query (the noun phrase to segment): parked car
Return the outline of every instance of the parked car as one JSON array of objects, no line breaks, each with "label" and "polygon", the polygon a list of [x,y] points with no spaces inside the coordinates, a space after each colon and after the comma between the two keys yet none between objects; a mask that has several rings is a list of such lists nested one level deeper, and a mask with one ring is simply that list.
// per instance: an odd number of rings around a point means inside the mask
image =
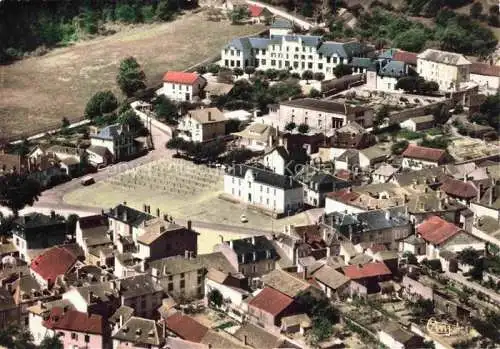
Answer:
[{"label": "parked car", "polygon": [[95,182],[94,178],[91,176],[86,176],[81,179],[81,184],[84,186],[86,186],[94,184]]},{"label": "parked car", "polygon": [[247,223],[248,221],[248,220],[245,214],[242,214],[240,217],[240,221],[243,223]]}]

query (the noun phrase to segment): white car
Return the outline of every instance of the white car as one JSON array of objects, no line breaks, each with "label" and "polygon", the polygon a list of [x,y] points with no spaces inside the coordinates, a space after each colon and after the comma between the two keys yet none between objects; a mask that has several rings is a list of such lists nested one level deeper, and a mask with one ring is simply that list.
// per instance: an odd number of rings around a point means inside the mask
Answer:
[{"label": "white car", "polygon": [[248,220],[246,216],[247,215],[242,214],[240,217],[240,221],[243,223],[247,223],[248,221]]}]

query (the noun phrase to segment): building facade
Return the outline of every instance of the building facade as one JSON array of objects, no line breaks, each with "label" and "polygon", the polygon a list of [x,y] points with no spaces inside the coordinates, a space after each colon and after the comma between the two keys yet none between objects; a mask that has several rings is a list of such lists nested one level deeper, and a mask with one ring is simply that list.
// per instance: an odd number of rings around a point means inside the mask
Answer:
[{"label": "building facade", "polygon": [[189,141],[198,142],[203,142],[215,139],[225,135],[225,128],[226,120],[223,113],[218,108],[207,108],[203,109],[191,110],[179,120],[178,130],[181,137]]},{"label": "building facade", "polygon": [[428,49],[417,56],[417,73],[426,80],[437,82],[441,91],[455,91],[460,88],[460,84],[469,81],[470,69],[471,62],[466,59],[463,55],[455,53],[431,49]]},{"label": "building facade", "polygon": [[192,101],[195,97],[199,97],[202,90],[206,83],[205,79],[196,73],[192,73],[176,71],[169,71],[163,75],[163,87],[161,91],[163,95],[172,100],[177,102]]}]

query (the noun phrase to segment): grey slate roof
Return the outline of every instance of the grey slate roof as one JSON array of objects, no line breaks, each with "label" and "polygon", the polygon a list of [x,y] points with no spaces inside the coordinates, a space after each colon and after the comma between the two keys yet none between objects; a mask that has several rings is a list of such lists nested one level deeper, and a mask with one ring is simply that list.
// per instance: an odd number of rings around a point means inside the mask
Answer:
[{"label": "grey slate roof", "polygon": [[293,29],[293,24],[291,21],[281,18],[276,18],[273,22],[271,26],[271,29]]},{"label": "grey slate roof", "polygon": [[150,214],[143,212],[122,204],[120,204],[111,210],[105,215],[112,218],[126,223],[133,226],[137,226],[144,222],[156,218]]},{"label": "grey slate roof", "polygon": [[154,320],[147,319],[133,316],[113,335],[113,338],[116,339],[144,345],[151,345],[158,346],[162,344],[164,340],[161,336],[161,332],[159,327]]},{"label": "grey slate roof", "polygon": [[367,68],[371,66],[372,64],[372,60],[371,58],[355,57],[354,57],[349,65],[353,67]]},{"label": "grey slate roof", "polygon": [[379,75],[381,76],[399,78],[407,75],[407,70],[406,63],[399,61],[390,61],[384,66],[379,70]]},{"label": "grey slate roof", "polygon": [[117,309],[113,315],[109,317],[108,321],[112,324],[118,323],[120,320],[120,316],[124,317],[123,318],[124,323],[125,322],[133,315],[134,311],[134,309],[128,306],[124,305],[122,305]]},{"label": "grey slate roof", "polygon": [[[277,258],[277,253],[271,241],[264,236],[256,236],[252,238],[245,238],[241,239],[231,240],[231,242],[224,242],[232,244],[232,248],[238,256],[239,263],[241,261],[240,256],[245,256],[245,262],[254,262],[254,253],[255,255],[255,261],[266,260],[273,260]],[[271,252],[270,253],[270,257],[267,256],[267,251]],[[252,241],[253,238],[254,244]]]},{"label": "grey slate roof", "polygon": [[108,148],[104,147],[105,146],[92,145],[87,148],[87,151],[94,153],[103,157],[109,152]]},{"label": "grey slate roof", "polygon": [[162,291],[162,287],[149,275],[138,275],[134,276],[125,278],[119,280],[120,286],[120,293],[123,297],[127,298],[140,296],[148,294],[151,294]]},{"label": "grey slate roof", "polygon": [[269,186],[275,187],[287,190],[288,189],[298,188],[302,185],[293,179],[293,178],[275,173],[270,171],[265,170],[254,167],[241,164],[239,164],[228,170],[228,173],[233,176],[241,178],[244,178],[248,170],[252,171],[254,178],[255,182],[265,184]]},{"label": "grey slate roof", "polygon": [[113,124],[106,127],[100,130],[100,131],[97,135],[98,138],[113,140],[113,139],[121,134],[121,128],[120,124],[116,123],[118,124]]},{"label": "grey slate roof", "polygon": [[150,263],[150,267],[158,269],[160,275],[174,275],[199,270],[204,268],[204,265],[197,259],[189,259],[182,256],[175,257],[170,257],[157,260]]}]

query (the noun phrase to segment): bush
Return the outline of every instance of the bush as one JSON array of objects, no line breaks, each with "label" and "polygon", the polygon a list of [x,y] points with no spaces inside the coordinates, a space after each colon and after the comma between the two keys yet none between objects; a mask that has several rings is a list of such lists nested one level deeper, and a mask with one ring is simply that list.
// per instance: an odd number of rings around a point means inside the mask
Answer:
[{"label": "bush", "polygon": [[325,79],[325,75],[321,72],[316,72],[315,74],[314,72],[313,78],[318,81],[323,81]]},{"label": "bush", "polygon": [[277,78],[278,74],[278,72],[274,69],[267,69],[265,72],[265,76],[270,80],[275,80]]},{"label": "bush", "polygon": [[303,123],[298,126],[298,131],[303,134],[304,134],[308,133],[310,128],[307,124]]},{"label": "bush", "polygon": [[338,78],[342,77],[346,75],[351,75],[352,73],[352,68],[349,66],[345,65],[341,63],[342,64],[339,64],[335,67],[333,72],[334,72],[335,77]]},{"label": "bush", "polygon": [[120,4],[116,6],[115,12],[115,16],[118,21],[121,21],[127,23],[133,23],[137,22],[137,16],[135,10],[132,6],[125,4]]},{"label": "bush", "polygon": [[212,74],[217,74],[219,72],[220,68],[220,66],[216,64],[212,64],[208,67],[208,71]]},{"label": "bush", "polygon": [[237,67],[233,69],[233,72],[235,76],[241,76],[245,73],[244,72],[241,68]]},{"label": "bush", "polygon": [[319,91],[316,89],[312,88],[309,93],[309,97],[312,98],[320,98],[322,96],[320,91]]},{"label": "bush", "polygon": [[302,79],[307,81],[307,82],[312,79],[313,79],[313,72],[309,70],[307,70],[302,73]]},{"label": "bush", "polygon": [[290,122],[286,124],[285,129],[285,130],[289,131],[292,131],[296,128],[296,124],[294,122]]},{"label": "bush", "polygon": [[401,155],[404,151],[408,147],[409,143],[407,140],[403,140],[395,143],[391,146],[391,150],[392,154],[397,155]]},{"label": "bush", "polygon": [[207,71],[207,67],[203,65],[201,65],[196,68],[197,73],[201,75],[205,74]]}]

